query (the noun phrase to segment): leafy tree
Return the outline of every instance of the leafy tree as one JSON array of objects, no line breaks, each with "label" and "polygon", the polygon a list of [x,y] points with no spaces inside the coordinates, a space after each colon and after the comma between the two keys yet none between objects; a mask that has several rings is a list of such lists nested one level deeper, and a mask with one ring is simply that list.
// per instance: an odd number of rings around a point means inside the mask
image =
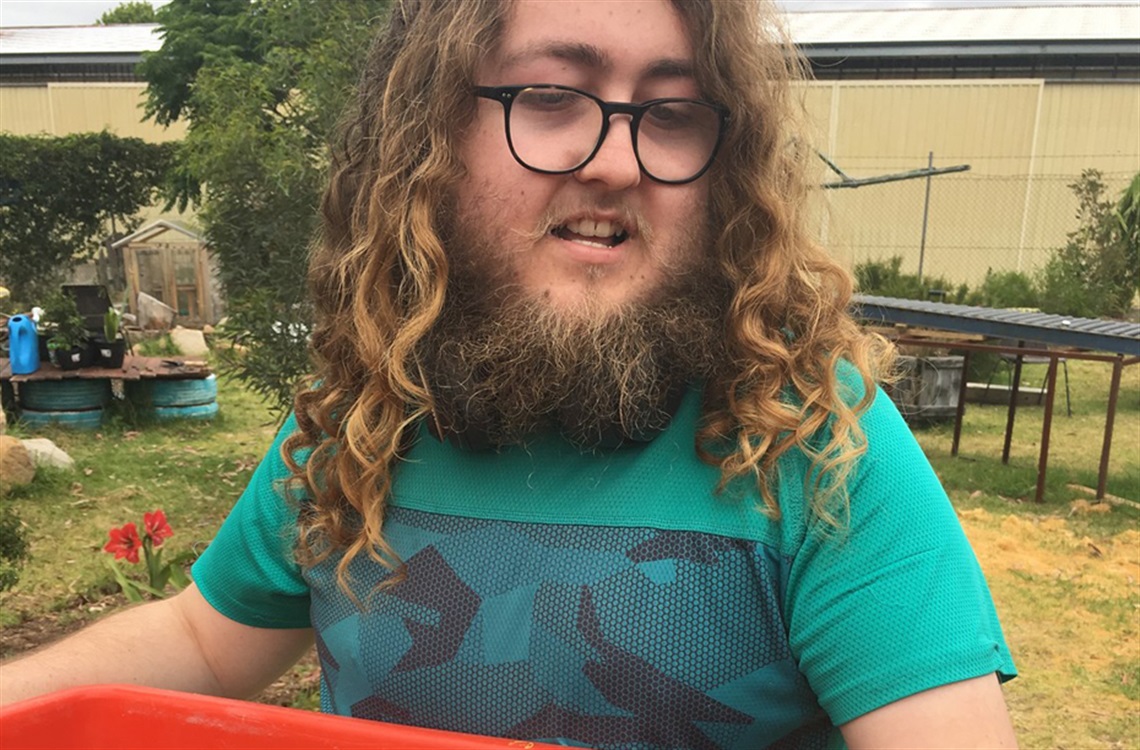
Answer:
[{"label": "leafy tree", "polygon": [[251,0],[174,0],[156,11],[156,18],[161,25],[164,38],[162,47],[157,51],[144,54],[136,72],[148,82],[146,116],[161,125],[168,125],[184,116],[192,119],[191,103],[191,88],[200,69],[207,63],[225,67],[231,60],[258,63],[261,59],[262,40],[257,30]]},{"label": "leafy tree", "polygon": [[1126,268],[1130,273],[1134,291],[1140,293],[1140,173],[1137,173],[1123,193],[1113,212],[1116,224],[1115,228],[1122,243]]},{"label": "leafy tree", "polygon": [[1127,312],[1137,288],[1140,272],[1134,256],[1130,258],[1127,238],[1117,217],[1116,205],[1105,197],[1107,188],[1098,169],[1087,169],[1070,187],[1078,198],[1077,229],[1069,233],[1066,244],[1054,251],[1039,275],[1038,284],[1041,309],[1046,312],[1084,317],[1120,316]]},{"label": "leafy tree", "polygon": [[224,333],[242,345],[243,354],[225,357],[229,369],[283,410],[291,403],[294,386],[309,367],[303,343],[312,317],[304,296],[307,248],[317,226],[317,207],[327,164],[326,143],[350,96],[376,24],[386,8],[387,0],[362,0],[350,3],[319,0],[175,0],[158,11],[165,35],[162,50],[145,57],[140,69],[148,83],[148,114],[160,124],[186,117],[190,122],[175,174],[183,198],[196,199],[211,248],[217,259],[229,315]]},{"label": "leafy tree", "polygon": [[94,257],[102,247],[102,241],[117,230],[128,232],[138,226],[137,211],[154,202],[171,160],[172,148],[167,144],[150,144],[136,138],[121,138],[105,131],[56,137],[0,134],[0,277],[8,283],[14,300],[27,303],[58,284],[67,271],[79,263]]},{"label": "leafy tree", "polygon": [[104,12],[95,25],[108,25],[154,23],[156,19],[156,12],[152,5],[145,0],[127,0],[109,11]]}]

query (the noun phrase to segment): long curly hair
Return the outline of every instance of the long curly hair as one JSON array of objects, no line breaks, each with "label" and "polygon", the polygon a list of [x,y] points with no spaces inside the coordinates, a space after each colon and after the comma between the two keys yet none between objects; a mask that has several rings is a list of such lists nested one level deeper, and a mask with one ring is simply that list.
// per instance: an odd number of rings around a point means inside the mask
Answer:
[{"label": "long curly hair", "polygon": [[[347,589],[349,563],[362,553],[394,570],[400,563],[381,533],[394,471],[420,421],[432,412],[432,393],[415,358],[417,345],[441,314],[448,275],[448,258],[439,229],[451,220],[448,196],[465,173],[455,145],[475,112],[471,92],[478,63],[493,51],[509,16],[509,0],[394,0],[388,27],[371,50],[359,87],[357,109],[348,116],[332,152],[330,182],[322,202],[323,228],[313,248],[309,277],[317,318],[312,338],[317,370],[294,400],[298,429],[282,447],[294,482],[307,496],[299,521],[298,560],[309,566],[338,553],[337,576]],[[710,251],[734,291],[726,314],[725,337],[730,356],[720,375],[706,384],[703,420],[695,442],[700,457],[721,469],[721,488],[738,479],[756,483],[763,512],[779,517],[774,491],[779,457],[796,446],[814,461],[811,512],[839,525],[846,505],[844,481],[866,444],[857,418],[873,396],[873,384],[889,363],[891,352],[883,340],[862,333],[846,313],[852,290],[850,278],[806,233],[808,151],[801,145],[802,105],[794,83],[804,77],[803,65],[783,31],[772,5],[728,0],[672,0],[692,36],[698,82],[706,98],[728,104],[731,115],[717,164],[709,174],[711,225],[716,228]],[[864,383],[858,397],[840,385],[839,370],[851,363]]]}]

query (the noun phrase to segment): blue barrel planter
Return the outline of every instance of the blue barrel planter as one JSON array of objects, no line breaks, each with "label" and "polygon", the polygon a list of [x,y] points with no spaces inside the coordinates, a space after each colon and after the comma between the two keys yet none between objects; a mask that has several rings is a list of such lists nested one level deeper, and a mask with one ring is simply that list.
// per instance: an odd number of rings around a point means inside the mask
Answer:
[{"label": "blue barrel planter", "polygon": [[26,426],[34,428],[52,426],[71,429],[96,429],[100,427],[103,415],[103,408],[75,411],[63,411],[59,410],[47,411],[34,410],[25,408],[21,412],[21,420]]},{"label": "blue barrel planter", "polygon": [[110,380],[104,378],[99,379],[75,379],[32,381],[21,383],[19,387],[19,401],[23,408],[45,412],[52,411],[68,412],[102,408],[111,398]]},{"label": "blue barrel planter", "polygon": [[214,418],[218,412],[218,404],[214,401],[209,403],[184,406],[158,406],[154,407],[155,416],[161,421],[190,419],[197,420],[206,420]]}]

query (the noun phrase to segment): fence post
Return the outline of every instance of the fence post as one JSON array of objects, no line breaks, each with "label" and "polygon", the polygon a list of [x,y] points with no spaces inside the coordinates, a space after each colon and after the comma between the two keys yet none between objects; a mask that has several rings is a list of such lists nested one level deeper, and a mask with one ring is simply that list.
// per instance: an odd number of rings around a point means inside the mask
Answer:
[{"label": "fence post", "polygon": [[[928,173],[926,177],[925,196],[919,259],[918,270],[918,280],[921,285],[923,276],[924,258],[927,232],[929,209],[932,175]],[[933,151],[930,150],[928,160],[928,169],[933,169]]]}]

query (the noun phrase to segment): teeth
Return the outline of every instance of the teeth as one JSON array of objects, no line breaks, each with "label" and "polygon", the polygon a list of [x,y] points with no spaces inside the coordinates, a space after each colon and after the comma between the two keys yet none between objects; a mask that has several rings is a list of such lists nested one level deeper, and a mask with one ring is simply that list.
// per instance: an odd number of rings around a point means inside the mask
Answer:
[{"label": "teeth", "polygon": [[569,222],[564,226],[568,231],[584,237],[600,237],[609,238],[622,233],[623,229],[618,223],[607,221],[595,221],[587,219],[582,219]]}]

